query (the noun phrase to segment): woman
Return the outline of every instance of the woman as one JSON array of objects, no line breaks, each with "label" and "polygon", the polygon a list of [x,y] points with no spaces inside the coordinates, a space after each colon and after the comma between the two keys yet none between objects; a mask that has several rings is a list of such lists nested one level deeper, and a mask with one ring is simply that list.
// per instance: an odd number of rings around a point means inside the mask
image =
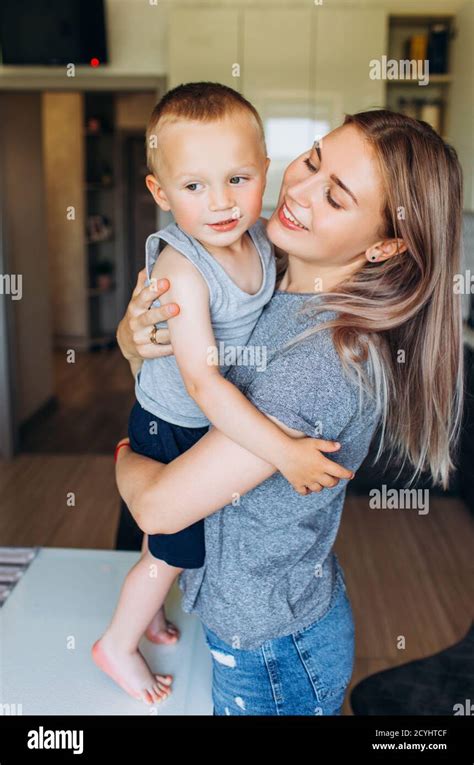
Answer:
[{"label": "woman", "polygon": [[[234,366],[228,376],[252,402],[294,437],[319,435],[342,443],[336,459],[355,471],[365,457],[378,422],[381,426],[380,454],[387,447],[396,460],[411,465],[414,479],[426,469],[435,483],[446,487],[453,467],[453,450],[459,433],[462,396],[461,305],[453,290],[453,276],[460,268],[461,173],[456,154],[426,123],[381,110],[346,117],[345,123],[288,166],[284,176],[277,209],[268,223],[268,237],[287,254],[275,294],[261,316],[248,345],[268,347],[270,360],[264,373],[250,366]],[[215,714],[339,714],[353,669],[354,627],[342,569],[332,549],[339,525],[347,483],[325,483],[321,490],[302,497],[270,466],[212,428],[195,446],[166,466],[122,448],[117,455],[118,489],[140,527],[147,533],[173,533],[206,516],[206,562],[204,568],[184,571],[180,577],[184,611],[199,613],[213,658],[213,697]],[[168,317],[163,309],[146,310],[157,293],[138,289],[118,332],[121,348],[136,369],[139,358],[157,351],[148,340],[153,323]],[[160,688],[163,698],[171,691],[164,678]]]}]

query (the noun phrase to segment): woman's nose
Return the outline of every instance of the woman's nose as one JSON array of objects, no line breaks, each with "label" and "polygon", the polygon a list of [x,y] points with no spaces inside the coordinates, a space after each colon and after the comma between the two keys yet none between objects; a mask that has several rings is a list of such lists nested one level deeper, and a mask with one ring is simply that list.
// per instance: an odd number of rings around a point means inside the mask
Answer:
[{"label": "woman's nose", "polygon": [[310,208],[312,197],[316,196],[317,183],[315,178],[305,178],[298,181],[293,181],[287,188],[287,196],[303,208]]}]

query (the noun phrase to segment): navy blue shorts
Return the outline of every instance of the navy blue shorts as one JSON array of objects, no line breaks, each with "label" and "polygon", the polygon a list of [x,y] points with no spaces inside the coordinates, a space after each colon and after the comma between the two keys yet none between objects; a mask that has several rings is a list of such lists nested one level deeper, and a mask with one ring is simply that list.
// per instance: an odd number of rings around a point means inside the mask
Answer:
[{"label": "navy blue shorts", "polygon": [[[147,411],[136,401],[131,411],[128,426],[128,433],[132,449],[137,453],[167,464],[191,447],[208,431],[208,426],[197,428],[184,427],[167,422]],[[199,568],[203,566],[205,558],[204,520],[202,519],[175,534],[150,534],[148,538],[149,551],[153,556],[179,568]]]}]

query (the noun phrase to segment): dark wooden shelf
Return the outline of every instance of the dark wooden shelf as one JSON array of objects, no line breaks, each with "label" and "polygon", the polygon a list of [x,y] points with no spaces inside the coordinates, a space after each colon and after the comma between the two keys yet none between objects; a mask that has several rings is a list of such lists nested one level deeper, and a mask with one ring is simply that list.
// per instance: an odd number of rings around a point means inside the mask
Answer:
[{"label": "dark wooden shelf", "polygon": [[103,239],[93,240],[87,240],[86,238],[86,243],[88,246],[91,245],[95,245],[104,243],[113,242],[115,238],[114,236],[111,236]]},{"label": "dark wooden shelf", "polygon": [[106,289],[104,289],[97,287],[89,287],[88,292],[89,297],[97,297],[114,293],[116,290],[116,286],[114,285]]},{"label": "dark wooden shelf", "polygon": [[86,183],[85,188],[88,191],[95,191],[112,190],[115,188],[115,184],[110,184],[90,183]]}]

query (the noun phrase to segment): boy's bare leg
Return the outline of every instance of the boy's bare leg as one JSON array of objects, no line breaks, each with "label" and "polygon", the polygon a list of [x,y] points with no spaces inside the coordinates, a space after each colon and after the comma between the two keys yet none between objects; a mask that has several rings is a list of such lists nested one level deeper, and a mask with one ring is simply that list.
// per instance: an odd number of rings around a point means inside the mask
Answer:
[{"label": "boy's bare leg", "polygon": [[92,647],[92,658],[98,666],[109,675],[130,695],[149,704],[153,704],[167,697],[171,691],[172,675],[153,674],[138,649],[139,641],[145,630],[162,606],[167,594],[177,575],[181,570],[153,557],[147,551],[128,574],[122,588],[118,604],[111,622],[104,634]]},{"label": "boy's bare leg", "polygon": [[[144,633],[147,639],[156,644],[172,644],[177,642],[180,636],[180,631],[175,625],[166,618],[164,604],[154,616]],[[148,535],[144,533],[142,545],[142,554],[148,552]],[[183,569],[175,569],[179,572]]]}]

